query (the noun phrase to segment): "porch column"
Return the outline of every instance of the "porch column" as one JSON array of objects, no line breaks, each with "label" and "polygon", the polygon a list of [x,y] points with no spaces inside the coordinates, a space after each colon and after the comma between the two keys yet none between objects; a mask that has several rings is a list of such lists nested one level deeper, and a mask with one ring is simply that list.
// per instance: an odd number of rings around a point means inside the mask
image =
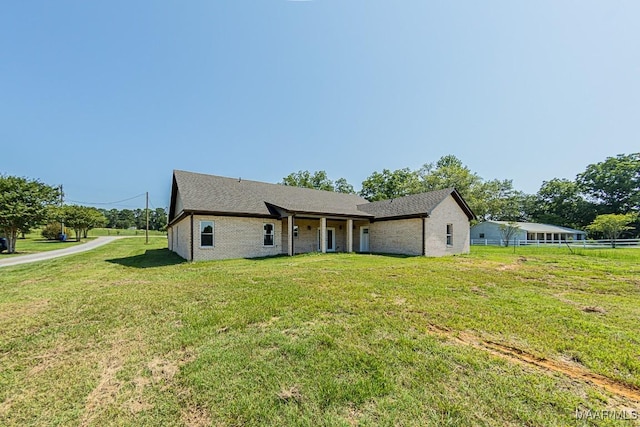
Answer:
[{"label": "porch column", "polygon": [[348,218],[346,228],[347,226],[347,253],[352,253],[353,251],[353,220]]},{"label": "porch column", "polygon": [[322,253],[326,253],[327,251],[327,241],[326,236],[327,232],[326,228],[326,219],[327,218],[323,217],[320,220],[320,248]]},{"label": "porch column", "polygon": [[292,257],[295,253],[294,246],[294,215],[289,215],[287,219],[288,225],[288,255]]}]

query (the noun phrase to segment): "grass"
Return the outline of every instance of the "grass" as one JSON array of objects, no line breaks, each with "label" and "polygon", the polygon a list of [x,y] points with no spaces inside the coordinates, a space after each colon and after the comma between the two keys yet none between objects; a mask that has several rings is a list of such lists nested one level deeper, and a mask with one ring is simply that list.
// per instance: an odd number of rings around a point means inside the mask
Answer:
[{"label": "grass", "polygon": [[[145,236],[146,230],[128,229],[122,229],[100,228],[97,228],[89,230],[88,235],[91,236]],[[149,230],[149,236],[166,236],[166,232],[162,231],[153,230]]]},{"label": "grass", "polygon": [[[576,425],[576,409],[639,409],[638,405],[586,382],[512,361],[475,347],[461,344],[460,338],[467,336],[512,347],[540,358],[562,362],[604,376],[628,388],[640,387],[640,250],[624,249],[575,252],[554,248],[473,248],[471,255],[433,259],[337,254],[189,263],[165,251],[165,238],[157,237],[147,246],[142,239],[124,239],[90,252],[61,259],[0,269],[0,425],[420,425],[553,426]],[[589,420],[580,425],[632,425],[633,421]]]}]

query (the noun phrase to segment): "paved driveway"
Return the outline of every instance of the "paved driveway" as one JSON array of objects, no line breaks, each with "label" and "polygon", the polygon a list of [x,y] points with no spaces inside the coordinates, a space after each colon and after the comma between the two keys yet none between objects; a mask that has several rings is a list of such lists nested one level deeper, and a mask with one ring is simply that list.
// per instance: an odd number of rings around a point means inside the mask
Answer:
[{"label": "paved driveway", "polygon": [[83,252],[102,246],[125,236],[102,236],[104,237],[99,237],[86,243],[62,249],[38,253],[12,257],[4,259],[0,255],[0,267],[4,267],[46,260]]}]

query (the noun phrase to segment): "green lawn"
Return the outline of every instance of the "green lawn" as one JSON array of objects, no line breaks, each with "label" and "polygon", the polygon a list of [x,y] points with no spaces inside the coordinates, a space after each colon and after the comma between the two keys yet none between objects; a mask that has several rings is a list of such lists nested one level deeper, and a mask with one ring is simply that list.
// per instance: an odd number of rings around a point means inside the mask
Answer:
[{"label": "green lawn", "polygon": [[[89,230],[88,235],[89,237],[94,236],[145,236],[146,230],[128,229],[121,229],[99,228]],[[149,230],[149,236],[166,236],[166,232],[163,231]]]},{"label": "green lawn", "polygon": [[128,425],[132,426],[213,425],[405,425],[496,426],[637,425],[638,420],[575,420],[576,409],[625,411],[630,416],[640,411],[640,402],[626,399],[588,382],[570,376],[521,363],[464,342],[495,343],[534,357],[600,375],[627,390],[640,389],[640,250],[631,249],[570,251],[560,248],[473,248],[471,255],[443,258],[401,257],[335,254],[193,263],[187,263],[165,250],[166,238],[155,236],[147,246],[142,239],[124,239],[87,253],[41,263],[0,269],[0,425]]}]

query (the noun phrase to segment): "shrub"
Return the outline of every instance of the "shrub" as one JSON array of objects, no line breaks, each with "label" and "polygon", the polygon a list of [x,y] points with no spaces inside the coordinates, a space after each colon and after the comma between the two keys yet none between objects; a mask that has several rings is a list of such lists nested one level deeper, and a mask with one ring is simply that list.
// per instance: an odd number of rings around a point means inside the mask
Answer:
[{"label": "shrub", "polygon": [[[41,234],[45,239],[50,240],[58,240],[61,229],[61,224],[58,222],[50,222],[43,228]],[[70,230],[65,227],[64,230],[65,234],[70,235],[69,232]]]}]

